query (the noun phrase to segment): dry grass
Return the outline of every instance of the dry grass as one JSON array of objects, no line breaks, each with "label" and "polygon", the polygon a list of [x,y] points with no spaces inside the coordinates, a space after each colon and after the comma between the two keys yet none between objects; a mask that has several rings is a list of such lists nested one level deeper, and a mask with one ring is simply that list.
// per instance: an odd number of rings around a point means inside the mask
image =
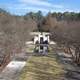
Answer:
[{"label": "dry grass", "polygon": [[58,64],[60,63],[56,60],[55,55],[48,54],[48,56],[32,56],[32,58],[30,58],[30,61],[29,59],[26,65],[21,74],[20,79],[21,80],[61,80],[59,79],[63,76],[64,72],[61,64]]}]

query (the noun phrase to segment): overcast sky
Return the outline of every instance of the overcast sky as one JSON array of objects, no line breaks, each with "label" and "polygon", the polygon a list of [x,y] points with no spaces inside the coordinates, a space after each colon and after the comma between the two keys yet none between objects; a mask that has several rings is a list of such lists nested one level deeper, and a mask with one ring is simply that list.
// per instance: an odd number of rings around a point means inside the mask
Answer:
[{"label": "overcast sky", "polygon": [[80,0],[0,0],[0,7],[10,12],[10,13],[20,15],[24,15],[26,13],[31,11],[36,12],[40,10],[44,13],[42,14],[45,14],[49,12],[63,12],[67,11],[72,12],[79,12],[80,10]]}]

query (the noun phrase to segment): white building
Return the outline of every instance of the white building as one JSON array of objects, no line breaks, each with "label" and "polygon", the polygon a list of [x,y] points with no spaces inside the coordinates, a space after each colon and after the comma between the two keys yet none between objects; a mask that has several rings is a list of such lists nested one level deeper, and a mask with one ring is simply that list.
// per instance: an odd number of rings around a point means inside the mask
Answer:
[{"label": "white building", "polygon": [[50,33],[42,32],[31,32],[30,35],[32,35],[34,39],[32,41],[28,41],[25,43],[27,47],[27,52],[29,49],[29,52],[35,52],[33,51],[40,52],[41,52],[45,54],[46,53],[48,53],[50,45],[51,46],[56,46],[56,43],[55,42],[50,40],[50,36],[51,34]]},{"label": "white building", "polygon": [[42,37],[44,42],[45,41],[47,40],[49,44],[50,40],[49,37],[50,33],[42,32],[43,33],[39,32],[32,32],[31,35],[34,35],[34,45],[36,42],[37,41],[40,43]]},{"label": "white building", "polygon": [[50,41],[50,37],[49,39],[50,33],[42,32],[32,32],[31,35],[34,35],[34,41],[33,41],[35,45],[35,50],[37,50],[39,52],[44,52],[48,51],[48,45]]}]

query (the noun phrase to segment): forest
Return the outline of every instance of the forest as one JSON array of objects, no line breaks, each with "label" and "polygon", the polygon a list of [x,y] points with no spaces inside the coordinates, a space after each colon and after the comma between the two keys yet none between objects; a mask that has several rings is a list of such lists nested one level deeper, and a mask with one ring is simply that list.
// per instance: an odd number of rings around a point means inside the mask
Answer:
[{"label": "forest", "polygon": [[0,8],[0,53],[4,54],[7,53],[5,54],[10,54],[19,53],[22,48],[25,44],[25,42],[32,39],[32,38],[29,33],[33,31],[39,31],[44,32],[42,31],[48,32],[52,33],[51,34],[50,38],[54,41],[60,46],[62,47],[65,53],[70,54],[71,54],[74,61],[77,65],[80,65],[80,13],[70,12],[63,12],[65,13],[57,12],[50,13],[52,12],[50,12],[44,16],[41,11],[35,12],[37,13],[31,12],[27,13],[24,15],[23,16],[13,15],[6,11]]}]

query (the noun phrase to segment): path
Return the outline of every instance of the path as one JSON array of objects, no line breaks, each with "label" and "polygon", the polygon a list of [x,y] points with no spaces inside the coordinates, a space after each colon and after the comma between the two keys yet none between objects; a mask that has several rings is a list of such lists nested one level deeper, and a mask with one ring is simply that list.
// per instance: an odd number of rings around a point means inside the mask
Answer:
[{"label": "path", "polygon": [[30,58],[28,62],[26,63],[28,63],[24,69],[23,70],[20,77],[20,80],[80,80],[80,67],[79,67],[72,61],[71,56],[72,55],[66,54],[62,51],[56,49],[55,51],[54,49],[52,53],[48,53],[48,55],[46,56],[42,56],[38,55],[40,56],[33,55],[32,58]]},{"label": "path", "polygon": [[21,80],[63,80],[64,79],[63,75],[64,77],[64,72],[63,67],[58,61],[56,58],[56,57],[55,53],[50,53],[46,56],[38,55],[33,55],[27,62],[27,64],[24,68],[21,74],[20,79]]}]

